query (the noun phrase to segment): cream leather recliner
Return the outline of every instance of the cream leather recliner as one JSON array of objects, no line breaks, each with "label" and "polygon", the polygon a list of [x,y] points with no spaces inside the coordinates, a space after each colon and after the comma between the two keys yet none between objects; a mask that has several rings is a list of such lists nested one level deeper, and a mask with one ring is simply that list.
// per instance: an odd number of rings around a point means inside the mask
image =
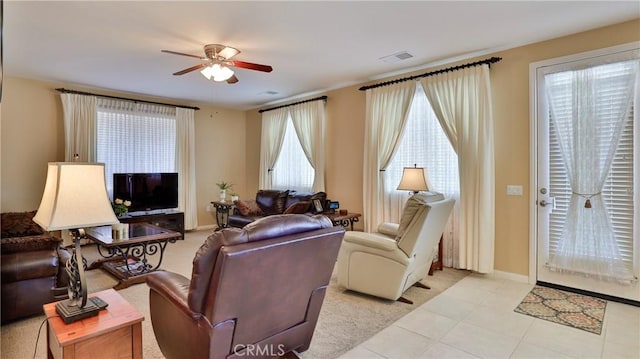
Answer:
[{"label": "cream leather recliner", "polygon": [[338,258],[338,284],[351,290],[393,300],[400,300],[410,303],[412,302],[401,297],[406,290],[427,276],[433,259],[437,252],[437,246],[454,205],[454,199],[446,199],[439,193],[428,192],[414,195],[407,201],[399,224],[383,223],[378,228],[378,232],[370,233],[349,231],[345,234]]}]

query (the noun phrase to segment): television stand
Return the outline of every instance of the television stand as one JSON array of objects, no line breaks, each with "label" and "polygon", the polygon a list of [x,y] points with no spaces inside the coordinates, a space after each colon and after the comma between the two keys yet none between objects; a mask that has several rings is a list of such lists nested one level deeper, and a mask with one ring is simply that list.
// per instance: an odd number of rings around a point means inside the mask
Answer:
[{"label": "television stand", "polygon": [[153,211],[146,213],[143,212],[131,214],[118,218],[121,223],[148,223],[180,233],[181,235],[180,239],[184,239],[184,213],[182,212],[171,210],[166,211]]}]

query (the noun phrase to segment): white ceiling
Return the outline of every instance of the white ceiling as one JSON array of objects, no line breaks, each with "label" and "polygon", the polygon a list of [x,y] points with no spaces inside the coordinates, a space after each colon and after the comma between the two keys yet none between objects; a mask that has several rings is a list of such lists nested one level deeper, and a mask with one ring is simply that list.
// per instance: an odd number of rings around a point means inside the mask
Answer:
[{"label": "white ceiling", "polygon": [[[174,103],[202,103],[237,109],[249,109],[287,99],[291,99],[443,63],[583,31],[640,17],[640,1],[570,1],[566,2],[516,1],[491,2],[485,1],[457,2],[414,1],[285,2],[144,1],[66,2],[54,1],[34,2],[4,0],[4,75],[55,81],[123,92],[168,98]],[[218,43],[235,47],[243,51],[233,59],[270,65],[275,69],[270,74],[237,68],[236,74],[240,81],[233,85],[208,81],[197,71],[181,76],[172,76],[175,72],[199,63],[198,59],[161,53],[161,49],[203,55],[203,44]],[[378,58],[405,50],[415,57],[393,64],[385,63]]]}]

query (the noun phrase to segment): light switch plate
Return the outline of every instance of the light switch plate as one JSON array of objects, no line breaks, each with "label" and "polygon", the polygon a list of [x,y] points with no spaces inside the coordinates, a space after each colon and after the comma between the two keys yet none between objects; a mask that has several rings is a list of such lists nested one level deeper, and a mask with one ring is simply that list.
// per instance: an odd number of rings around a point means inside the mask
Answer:
[{"label": "light switch plate", "polygon": [[507,185],[507,195],[523,196],[523,189],[522,185]]}]

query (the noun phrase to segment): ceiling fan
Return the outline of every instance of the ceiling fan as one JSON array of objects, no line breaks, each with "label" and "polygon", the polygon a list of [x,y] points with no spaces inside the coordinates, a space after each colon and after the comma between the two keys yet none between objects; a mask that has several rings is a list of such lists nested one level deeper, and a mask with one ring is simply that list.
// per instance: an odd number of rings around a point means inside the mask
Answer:
[{"label": "ceiling fan", "polygon": [[271,66],[235,60],[230,59],[241,52],[234,48],[218,44],[208,44],[204,46],[205,56],[201,56],[183,53],[167,50],[161,50],[162,52],[172,54],[197,58],[203,61],[202,63],[174,73],[172,75],[182,75],[197,70],[201,70],[201,72],[207,79],[211,79],[215,81],[225,81],[230,84],[238,83],[238,79],[229,67],[236,67],[265,72],[272,72]]}]

